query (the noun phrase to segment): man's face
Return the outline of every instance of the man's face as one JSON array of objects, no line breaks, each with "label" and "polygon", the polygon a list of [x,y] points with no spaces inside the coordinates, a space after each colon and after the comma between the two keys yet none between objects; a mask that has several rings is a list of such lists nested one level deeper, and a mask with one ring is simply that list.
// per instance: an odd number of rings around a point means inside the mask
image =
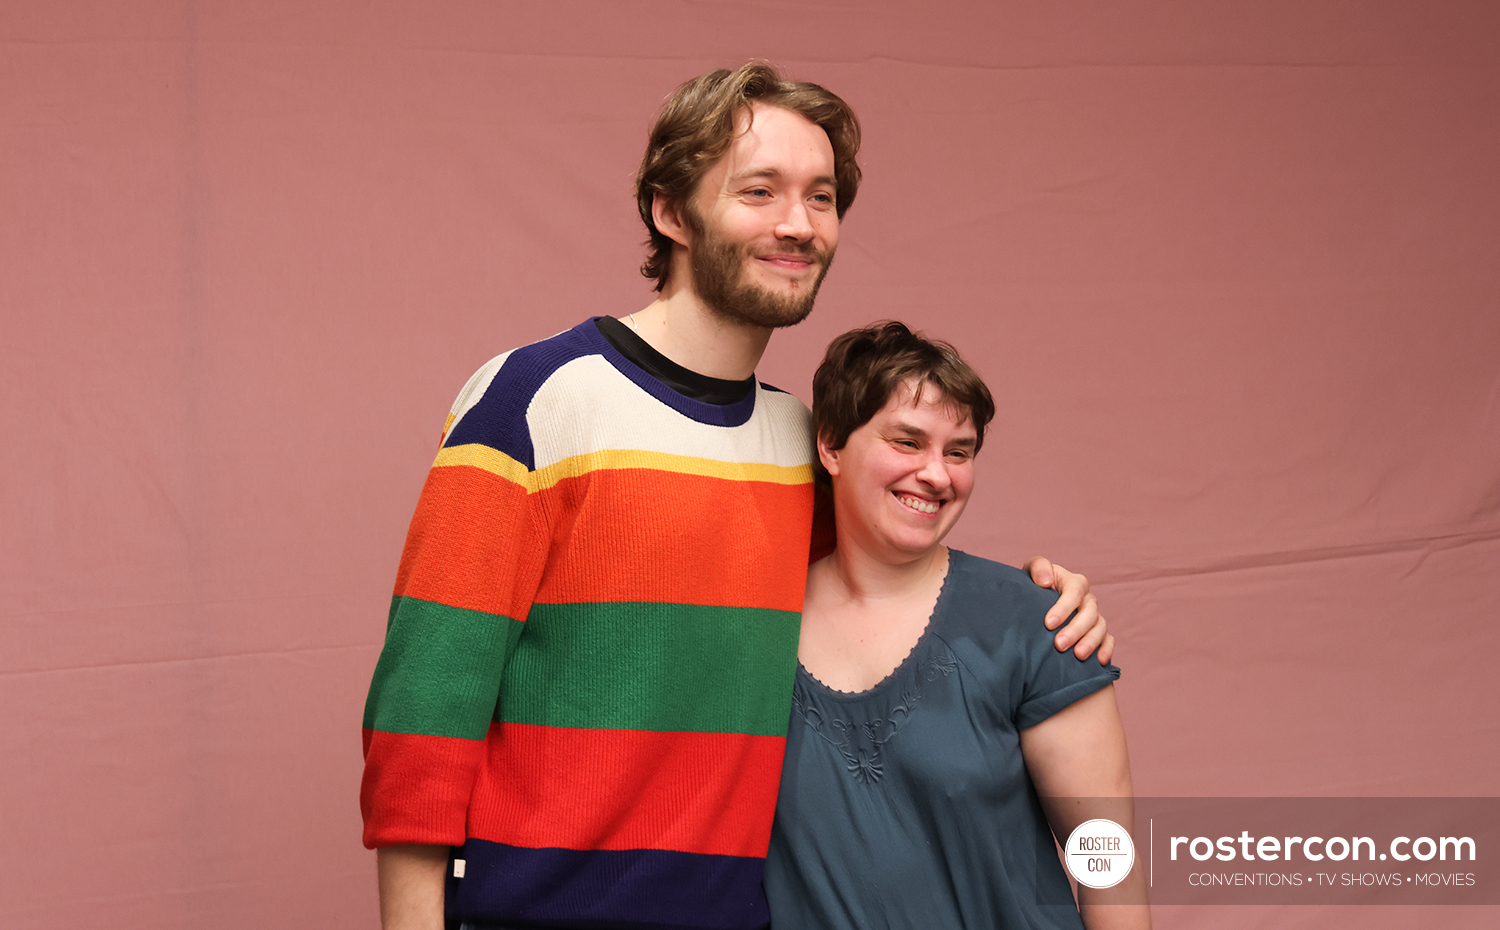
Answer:
[{"label": "man's face", "polygon": [[782,327],[797,324],[810,313],[818,289],[836,250],[839,232],[832,147],[825,131],[800,115],[779,107],[755,105],[737,118],[735,138],[726,154],[707,171],[683,211],[683,221],[693,235],[689,247],[695,292],[708,308],[735,322],[764,327]]}]

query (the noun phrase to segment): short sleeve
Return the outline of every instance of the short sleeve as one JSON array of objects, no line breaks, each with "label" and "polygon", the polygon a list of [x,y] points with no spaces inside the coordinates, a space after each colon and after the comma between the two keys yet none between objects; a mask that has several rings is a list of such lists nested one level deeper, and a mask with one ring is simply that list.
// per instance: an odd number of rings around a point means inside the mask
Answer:
[{"label": "short sleeve", "polygon": [[1009,720],[1017,730],[1033,726],[1072,703],[1108,685],[1119,676],[1119,668],[1101,666],[1093,655],[1081,661],[1070,652],[1059,652],[1054,645],[1055,632],[1045,628],[1044,617],[1057,600],[1057,593],[1037,586],[1027,574],[1016,568],[950,549],[950,573],[940,603],[945,614],[957,621],[954,630],[966,645],[955,644],[959,657],[976,672],[993,701],[992,712]]},{"label": "short sleeve", "polygon": [[[1099,666],[1095,662],[1097,673],[1063,685],[1055,689],[1028,699],[1018,710],[1016,721],[1018,729],[1025,729],[1035,725],[1075,702],[1110,684],[1119,677],[1120,671],[1116,666]],[[1091,657],[1079,664],[1084,664],[1096,661]]]},{"label": "short sleeve", "polygon": [[1045,606],[1034,614],[1030,632],[1024,636],[1027,652],[1025,658],[1026,678],[1020,705],[1016,708],[1015,721],[1018,729],[1025,729],[1035,725],[1075,702],[1107,686],[1119,677],[1120,669],[1113,665],[1101,666],[1093,653],[1080,661],[1071,650],[1064,652],[1057,651],[1054,643],[1055,631],[1046,629],[1043,620],[1046,610]]}]

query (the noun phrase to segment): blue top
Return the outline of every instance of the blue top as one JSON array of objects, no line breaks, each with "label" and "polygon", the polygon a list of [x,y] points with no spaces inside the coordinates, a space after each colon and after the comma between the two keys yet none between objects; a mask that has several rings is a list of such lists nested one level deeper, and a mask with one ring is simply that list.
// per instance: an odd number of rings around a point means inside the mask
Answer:
[{"label": "blue top", "polygon": [[1019,748],[1019,733],[1118,678],[1119,669],[1057,652],[1042,620],[1057,597],[1017,569],[951,550],[948,573],[928,627],[902,665],[870,690],[854,694],[829,689],[799,666],[780,791],[765,876],[773,930],[915,928],[1082,927],[1079,915]]}]

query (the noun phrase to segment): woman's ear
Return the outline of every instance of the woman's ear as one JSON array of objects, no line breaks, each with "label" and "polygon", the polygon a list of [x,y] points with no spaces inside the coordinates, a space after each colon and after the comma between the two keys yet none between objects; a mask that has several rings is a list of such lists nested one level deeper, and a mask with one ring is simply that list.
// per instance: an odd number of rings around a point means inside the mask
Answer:
[{"label": "woman's ear", "polygon": [[839,454],[841,450],[831,449],[828,444],[828,436],[820,433],[817,438],[817,448],[819,460],[830,476],[837,476],[839,472]]},{"label": "woman's ear", "polygon": [[685,247],[689,245],[689,234],[678,203],[669,200],[659,193],[653,195],[652,208],[652,218],[657,230],[676,243]]}]

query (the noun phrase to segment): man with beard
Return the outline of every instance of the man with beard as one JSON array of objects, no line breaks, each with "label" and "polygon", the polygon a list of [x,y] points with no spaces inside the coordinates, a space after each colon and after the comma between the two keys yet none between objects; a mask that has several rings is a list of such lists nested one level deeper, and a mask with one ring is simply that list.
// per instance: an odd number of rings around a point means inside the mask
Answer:
[{"label": "man with beard", "polygon": [[[839,221],[857,193],[859,125],[844,101],[816,85],[784,80],[767,65],[754,64],[689,80],[670,98],[653,129],[637,181],[638,202],[653,247],[642,273],[656,281],[659,298],[621,320],[603,316],[490,361],[463,388],[418,504],[399,569],[385,645],[372,684],[365,717],[364,840],[377,854],[384,926],[441,928],[445,896],[449,921],[462,926],[763,927],[768,920],[761,882],[783,755],[807,563],[813,535],[812,444],[806,407],[752,376],[772,331],[805,319],[838,245]],[[1082,578],[1058,571],[1059,617],[1085,606],[1058,641],[1084,654],[1110,644]],[[1054,582],[1046,563],[1033,573]]]}]

